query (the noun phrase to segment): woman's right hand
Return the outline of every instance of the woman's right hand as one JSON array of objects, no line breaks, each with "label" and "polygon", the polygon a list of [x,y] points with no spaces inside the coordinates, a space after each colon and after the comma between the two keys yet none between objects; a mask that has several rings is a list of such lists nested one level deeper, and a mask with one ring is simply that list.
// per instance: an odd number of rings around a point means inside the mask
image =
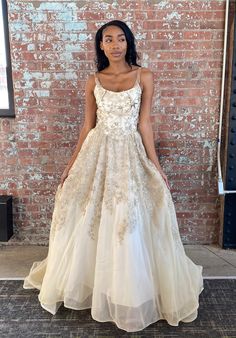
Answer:
[{"label": "woman's right hand", "polygon": [[63,185],[65,180],[68,176],[69,170],[66,168],[61,176],[60,185],[61,183],[61,189]]}]

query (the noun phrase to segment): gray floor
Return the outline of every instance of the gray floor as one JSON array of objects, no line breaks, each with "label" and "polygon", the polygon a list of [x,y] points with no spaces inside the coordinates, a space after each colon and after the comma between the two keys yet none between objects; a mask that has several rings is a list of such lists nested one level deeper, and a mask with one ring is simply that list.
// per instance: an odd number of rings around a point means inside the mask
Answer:
[{"label": "gray floor", "polygon": [[[198,264],[203,266],[203,278],[231,278],[236,279],[236,250],[227,250],[222,249],[217,245],[184,245],[185,251],[188,257],[192,259],[194,263]],[[7,279],[24,279],[34,261],[39,261],[45,258],[47,254],[48,248],[44,246],[14,245],[0,245],[0,279],[4,280]]]}]

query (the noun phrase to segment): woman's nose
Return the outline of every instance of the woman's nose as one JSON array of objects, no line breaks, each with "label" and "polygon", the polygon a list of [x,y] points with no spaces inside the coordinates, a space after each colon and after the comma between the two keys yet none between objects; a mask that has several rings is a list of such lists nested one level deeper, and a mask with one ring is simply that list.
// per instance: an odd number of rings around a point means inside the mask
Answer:
[{"label": "woman's nose", "polygon": [[119,46],[118,42],[114,41],[113,43],[112,41],[112,49],[116,49],[120,47]]}]

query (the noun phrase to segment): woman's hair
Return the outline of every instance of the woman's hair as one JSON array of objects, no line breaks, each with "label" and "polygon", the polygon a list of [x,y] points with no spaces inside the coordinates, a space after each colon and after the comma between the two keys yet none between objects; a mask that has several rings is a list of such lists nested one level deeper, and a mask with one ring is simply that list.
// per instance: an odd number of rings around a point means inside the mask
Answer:
[{"label": "woman's hair", "polygon": [[125,58],[127,62],[130,66],[132,65],[141,66],[136,63],[136,60],[140,58],[136,50],[135,42],[135,38],[132,32],[128,26],[122,21],[118,20],[114,20],[105,24],[99,28],[96,34],[95,39],[96,60],[95,61],[97,68],[98,72],[104,69],[109,66],[109,61],[104,52],[100,47],[100,41],[102,41],[103,35],[103,31],[106,27],[111,26],[116,26],[122,29],[125,35],[127,43],[127,51],[125,57]]}]

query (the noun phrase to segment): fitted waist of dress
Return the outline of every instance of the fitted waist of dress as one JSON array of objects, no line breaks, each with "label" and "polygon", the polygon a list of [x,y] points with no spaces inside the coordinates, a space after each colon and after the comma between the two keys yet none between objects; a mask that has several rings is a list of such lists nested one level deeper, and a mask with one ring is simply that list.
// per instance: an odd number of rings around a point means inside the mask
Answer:
[{"label": "fitted waist of dress", "polygon": [[133,134],[137,132],[137,123],[129,123],[131,122],[123,119],[118,120],[120,121],[109,119],[98,119],[96,125],[95,129],[96,128],[100,129],[103,133],[117,139],[123,138]]}]

